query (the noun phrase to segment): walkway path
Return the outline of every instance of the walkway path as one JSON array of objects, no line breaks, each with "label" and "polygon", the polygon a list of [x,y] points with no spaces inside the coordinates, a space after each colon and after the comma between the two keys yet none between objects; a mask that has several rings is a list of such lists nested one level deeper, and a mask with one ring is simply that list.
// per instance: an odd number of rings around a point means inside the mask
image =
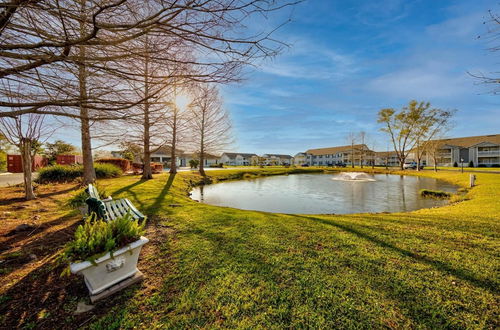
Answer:
[{"label": "walkway path", "polygon": [[[11,185],[16,185],[22,183],[23,183],[23,173],[11,173],[8,172],[4,173],[0,173],[0,187],[3,187]],[[36,179],[38,173],[33,173],[33,179]]]}]

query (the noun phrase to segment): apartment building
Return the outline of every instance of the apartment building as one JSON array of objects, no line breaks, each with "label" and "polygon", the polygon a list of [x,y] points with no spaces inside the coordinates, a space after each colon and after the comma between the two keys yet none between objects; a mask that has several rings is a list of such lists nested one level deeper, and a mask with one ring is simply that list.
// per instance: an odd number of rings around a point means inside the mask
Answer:
[{"label": "apartment building", "polygon": [[[500,133],[493,135],[489,135],[455,138],[437,140],[440,144],[437,151],[436,161],[438,166],[452,166],[456,164],[460,166],[462,163],[467,167],[472,161],[473,167],[496,167],[500,166]],[[423,159],[427,165],[434,165],[434,160],[429,151],[424,155]]]},{"label": "apartment building", "polygon": [[292,161],[295,166],[301,166],[307,163],[307,154],[303,152],[299,152],[293,157]]},{"label": "apartment building", "polygon": [[374,161],[376,166],[390,166],[388,167],[395,166],[399,166],[399,159],[397,156],[396,152],[392,151],[388,151],[384,152],[374,152]]},{"label": "apartment building", "polygon": [[242,166],[252,165],[252,158],[255,157],[259,157],[255,154],[249,153],[228,153],[226,152],[221,155],[220,160],[219,162],[225,165]]},{"label": "apartment building", "polygon": [[374,153],[365,144],[358,144],[356,145],[352,145],[314,149],[310,149],[305,152],[306,156],[306,164],[313,166],[332,166],[338,164],[357,165],[372,165]]},{"label": "apartment building", "polygon": [[263,154],[262,157],[264,161],[264,165],[291,165],[293,157],[291,155],[279,154]]}]

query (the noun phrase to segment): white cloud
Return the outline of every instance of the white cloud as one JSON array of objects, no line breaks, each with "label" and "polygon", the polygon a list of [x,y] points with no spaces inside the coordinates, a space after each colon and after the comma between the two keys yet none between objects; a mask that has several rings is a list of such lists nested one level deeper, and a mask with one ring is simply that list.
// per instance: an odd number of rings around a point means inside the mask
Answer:
[{"label": "white cloud", "polygon": [[390,73],[374,79],[368,83],[367,88],[373,91],[384,94],[411,99],[413,98],[418,99],[445,98],[458,96],[465,92],[471,92],[472,84],[469,77],[462,73],[434,72],[424,69],[403,69],[403,70]]}]

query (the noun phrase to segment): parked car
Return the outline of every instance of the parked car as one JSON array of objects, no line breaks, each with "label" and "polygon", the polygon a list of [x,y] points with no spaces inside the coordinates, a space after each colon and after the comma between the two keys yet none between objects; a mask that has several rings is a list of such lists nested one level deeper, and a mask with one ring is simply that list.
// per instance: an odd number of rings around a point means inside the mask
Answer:
[{"label": "parked car", "polygon": [[[403,165],[403,169],[412,169],[416,170],[417,168],[417,163],[415,162],[407,162]],[[423,165],[419,165],[419,169],[423,169],[424,167]]]},{"label": "parked car", "polygon": [[305,163],[300,166],[304,167],[309,167],[309,164]]},{"label": "parked car", "polygon": [[337,167],[346,167],[346,164],[341,162],[339,162],[334,165]]}]

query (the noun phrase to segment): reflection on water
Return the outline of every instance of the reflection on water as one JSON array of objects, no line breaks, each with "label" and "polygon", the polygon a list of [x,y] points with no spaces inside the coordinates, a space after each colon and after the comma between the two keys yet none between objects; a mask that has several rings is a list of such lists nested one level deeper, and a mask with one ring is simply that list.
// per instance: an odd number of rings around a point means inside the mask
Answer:
[{"label": "reflection on water", "polygon": [[332,174],[297,174],[299,175],[279,176],[240,181],[222,183],[195,188],[192,192],[192,198],[211,205],[226,206],[242,209],[284,213],[319,214],[333,213],[337,214],[375,212],[390,212],[409,211],[446,204],[445,200],[424,199],[420,197],[418,193],[420,189],[434,189],[455,192],[457,187],[442,181],[424,177],[378,174],[370,176],[376,181],[345,181],[331,180]]}]

